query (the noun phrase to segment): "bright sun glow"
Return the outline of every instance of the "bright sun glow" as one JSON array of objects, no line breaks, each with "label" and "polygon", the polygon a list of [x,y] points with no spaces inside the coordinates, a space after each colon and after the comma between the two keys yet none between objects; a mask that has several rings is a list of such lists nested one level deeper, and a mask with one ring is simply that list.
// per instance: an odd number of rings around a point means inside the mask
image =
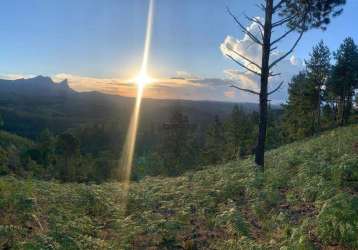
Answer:
[{"label": "bright sun glow", "polygon": [[138,86],[142,88],[146,85],[151,83],[152,81],[152,80],[146,73],[142,73],[138,75],[135,81]]}]

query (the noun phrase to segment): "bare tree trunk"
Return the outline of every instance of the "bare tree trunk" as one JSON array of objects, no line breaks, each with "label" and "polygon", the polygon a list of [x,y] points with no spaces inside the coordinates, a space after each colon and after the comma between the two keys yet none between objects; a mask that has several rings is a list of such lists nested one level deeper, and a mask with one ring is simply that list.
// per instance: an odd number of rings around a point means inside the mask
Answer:
[{"label": "bare tree trunk", "polygon": [[321,115],[321,90],[320,86],[322,85],[318,85],[318,94],[317,99],[318,97],[317,112],[317,125],[316,132],[319,133],[320,133],[321,127],[320,117]]},{"label": "bare tree trunk", "polygon": [[339,120],[338,122],[339,126],[343,126],[344,118],[343,120],[344,114],[344,97],[342,96],[340,96],[339,104],[338,109],[338,116]]},{"label": "bare tree trunk", "polygon": [[349,121],[352,105],[352,97],[351,93],[347,93],[347,97],[346,100],[347,98],[344,108],[344,125],[347,125]]},{"label": "bare tree trunk", "polygon": [[255,161],[262,171],[264,170],[264,159],[265,145],[267,122],[267,113],[268,81],[270,69],[269,68],[269,64],[271,45],[272,22],[273,8],[273,0],[266,0],[265,20],[264,29],[262,49],[261,79],[261,86],[259,98],[260,105],[260,109],[259,130],[258,139],[255,156]]}]

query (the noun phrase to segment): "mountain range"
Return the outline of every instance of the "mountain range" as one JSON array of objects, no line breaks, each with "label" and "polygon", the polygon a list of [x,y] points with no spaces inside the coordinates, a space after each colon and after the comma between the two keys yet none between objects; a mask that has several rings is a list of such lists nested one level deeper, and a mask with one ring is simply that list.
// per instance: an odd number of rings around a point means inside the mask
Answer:
[{"label": "mountain range", "polygon": [[[39,132],[47,127],[54,132],[59,133],[71,128],[77,127],[86,124],[99,124],[111,121],[118,122],[123,126],[127,126],[134,102],[134,98],[115,95],[110,95],[98,92],[77,92],[70,87],[67,80],[59,82],[54,82],[50,77],[42,76],[37,76],[33,78],[12,80],[0,80],[0,111],[4,124],[4,129],[17,134],[31,138],[38,136]],[[142,123],[149,124],[161,124],[169,118],[170,110],[178,106],[189,118],[191,122],[204,126],[212,121],[215,115],[225,118],[230,114],[235,104],[231,103],[206,101],[170,100],[144,99],[142,103],[141,117]],[[257,110],[257,104],[251,103],[240,103],[239,105],[249,111]]]}]

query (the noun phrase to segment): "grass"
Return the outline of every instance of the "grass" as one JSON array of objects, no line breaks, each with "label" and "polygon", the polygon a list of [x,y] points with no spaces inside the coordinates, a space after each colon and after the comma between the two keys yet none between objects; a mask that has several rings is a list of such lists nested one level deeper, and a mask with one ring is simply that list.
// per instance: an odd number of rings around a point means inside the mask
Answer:
[{"label": "grass", "polygon": [[358,125],[328,131],[319,137],[291,144],[269,152],[267,156],[265,173],[256,173],[251,159],[215,166],[210,166],[203,170],[186,174],[176,178],[149,177],[131,185],[128,201],[124,199],[120,183],[108,183],[101,185],[67,184],[34,180],[20,180],[13,177],[0,177],[0,248],[10,249],[283,249],[358,249]]}]

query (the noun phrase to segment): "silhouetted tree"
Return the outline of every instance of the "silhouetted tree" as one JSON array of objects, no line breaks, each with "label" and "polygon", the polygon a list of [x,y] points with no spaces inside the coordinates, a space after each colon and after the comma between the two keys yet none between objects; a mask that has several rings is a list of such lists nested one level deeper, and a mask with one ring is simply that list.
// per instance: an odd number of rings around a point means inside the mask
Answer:
[{"label": "silhouetted tree", "polygon": [[76,163],[74,161],[77,156],[79,156],[80,150],[80,144],[77,138],[72,135],[73,134],[67,133],[65,133],[58,136],[56,144],[56,152],[60,159],[62,164],[61,163],[60,175],[62,180],[67,181],[73,181],[75,178],[76,169],[75,168]]},{"label": "silhouetted tree", "polygon": [[52,162],[54,156],[55,150],[55,139],[52,135],[50,131],[48,129],[44,129],[40,134],[38,141],[38,150],[40,151],[41,155],[41,164],[45,166],[43,167],[48,167]]},{"label": "silhouetted tree", "polygon": [[197,164],[198,158],[198,152],[194,135],[195,127],[192,123],[191,125],[188,118],[180,109],[180,107],[176,107],[171,110],[169,121],[163,124],[164,135],[159,150],[164,162],[168,175],[178,175],[186,170],[191,168]]},{"label": "silhouetted tree", "polygon": [[[261,62],[256,62],[252,59],[245,56],[232,49],[232,54],[227,55],[240,66],[249,72],[260,77],[260,92],[254,90],[242,88],[233,84],[233,87],[259,96],[260,110],[259,129],[255,157],[255,162],[262,171],[264,168],[264,160],[265,144],[267,124],[267,105],[268,97],[275,92],[282,86],[283,81],[274,89],[270,91],[268,89],[269,77],[278,76],[273,71],[274,67],[281,61],[291,54],[307,29],[320,27],[324,30],[330,21],[330,17],[338,15],[343,11],[337,7],[345,3],[345,0],[265,0],[263,4],[258,5],[260,9],[264,12],[264,19],[263,23],[260,19],[246,16],[249,21],[256,23],[259,27],[261,36],[259,37],[251,32],[229,11],[229,13],[234,19],[245,35],[261,47]],[[271,62],[270,58],[277,48],[279,43],[290,34],[296,31],[299,33],[298,37],[291,48],[287,52],[280,54]],[[277,29],[282,29],[285,25],[288,30],[275,38],[272,38],[273,31]],[[279,20],[273,20],[276,16]]]},{"label": "silhouetted tree", "polygon": [[226,133],[227,139],[226,138],[227,143],[226,150],[230,153],[227,159],[235,159],[252,153],[253,144],[254,144],[256,122],[254,117],[254,113],[250,113],[246,112],[241,108],[237,105],[235,105],[232,112],[230,122]]},{"label": "silhouetted tree", "polygon": [[313,135],[314,131],[314,109],[316,102],[316,92],[315,85],[310,80],[305,72],[302,72],[292,78],[291,83],[289,83],[288,95],[288,102],[284,107],[284,111],[283,130],[286,137],[288,141],[292,141],[304,138],[305,137]]},{"label": "silhouetted tree", "polygon": [[320,120],[321,115],[322,89],[327,80],[329,76],[331,66],[330,61],[330,53],[329,48],[325,45],[323,41],[319,41],[318,45],[314,46],[311,54],[309,60],[305,61],[309,80],[313,82],[314,86],[315,93],[316,99],[315,107],[316,112],[315,117],[315,131],[320,132],[321,125]]},{"label": "silhouetted tree", "polygon": [[335,100],[336,104],[337,120],[338,125],[342,126],[347,123],[351,113],[353,96],[354,94],[354,89],[358,87],[358,48],[353,39],[351,38],[346,38],[339,48],[335,54],[336,63],[335,64],[332,71],[332,76],[327,85],[329,91]]},{"label": "silhouetted tree", "polygon": [[224,158],[225,142],[226,142],[224,132],[224,127],[218,116],[215,116],[213,124],[209,127],[206,133],[204,149],[202,154],[203,156],[202,162],[205,164],[214,164],[222,162]]}]

